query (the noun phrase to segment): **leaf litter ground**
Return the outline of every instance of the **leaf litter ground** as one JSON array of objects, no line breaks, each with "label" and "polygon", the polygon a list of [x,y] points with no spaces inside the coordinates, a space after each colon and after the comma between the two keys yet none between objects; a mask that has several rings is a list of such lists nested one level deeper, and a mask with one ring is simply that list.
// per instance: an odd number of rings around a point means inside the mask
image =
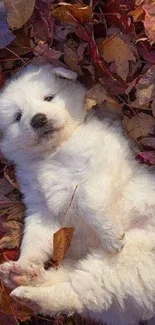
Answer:
[{"label": "leaf litter ground", "polygon": [[[81,1],[35,0],[0,0],[0,88],[4,85],[9,76],[22,69],[29,63],[37,65],[49,63],[70,68],[78,74],[79,79],[88,89],[85,100],[86,109],[99,108],[102,113],[103,107],[110,112],[117,113],[121,116],[123,125],[128,135],[133,141],[133,147],[136,159],[151,166],[155,164],[155,27],[155,0],[85,0]],[[15,180],[14,173],[15,166],[11,166],[0,155],[0,262],[17,259],[19,254],[19,248],[23,232],[24,214],[25,209],[22,203],[22,196],[18,185]],[[0,325],[17,324],[21,322],[26,325],[37,324],[68,324],[91,323],[76,316],[72,318],[61,317],[56,319],[45,319],[40,316],[34,317],[32,311],[14,302],[9,295],[9,290],[0,284]],[[55,258],[59,264],[71,242],[71,238],[74,228],[64,229],[57,235]],[[63,243],[62,247],[58,246],[58,242]]]}]

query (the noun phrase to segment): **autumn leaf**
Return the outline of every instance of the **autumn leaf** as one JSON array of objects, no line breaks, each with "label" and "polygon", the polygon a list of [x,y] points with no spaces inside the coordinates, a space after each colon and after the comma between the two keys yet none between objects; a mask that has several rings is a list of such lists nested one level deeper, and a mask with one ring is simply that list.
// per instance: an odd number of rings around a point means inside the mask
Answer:
[{"label": "autumn leaf", "polygon": [[77,49],[77,53],[79,61],[80,62],[84,60],[84,54],[86,47],[87,49],[88,43],[84,42],[83,42],[81,43],[80,43]]},{"label": "autumn leaf", "polygon": [[121,2],[123,2],[118,0],[112,1],[114,0],[108,0],[105,5],[104,10],[105,14],[106,12],[106,17],[107,21],[110,26],[116,26],[120,28],[121,30],[122,31],[126,33],[133,32],[134,32],[134,25],[131,20],[131,19],[127,14],[128,10],[134,9],[133,6],[134,1],[129,1],[132,2],[129,6],[128,1],[125,0],[123,5],[121,5]]},{"label": "autumn leaf", "polygon": [[150,42],[154,43],[155,41],[155,10],[155,1],[153,0],[149,2],[151,3],[144,3],[142,7],[145,12],[145,13],[144,25],[146,33],[148,35]]},{"label": "autumn leaf", "polygon": [[4,0],[4,3],[7,10],[7,18],[9,25],[10,28],[12,29],[17,28],[21,28],[28,20],[31,16],[33,12],[35,3],[35,0]]},{"label": "autumn leaf", "polygon": [[59,266],[61,263],[69,248],[71,244],[73,234],[74,230],[74,227],[63,227],[54,234],[53,243],[53,260],[56,266]]},{"label": "autumn leaf", "polygon": [[19,247],[20,244],[23,227],[23,224],[20,223],[14,220],[10,221],[3,222],[3,227],[6,235],[3,236],[0,240],[0,249],[2,249],[6,248],[11,249],[17,247]]},{"label": "autumn leaf", "polygon": [[52,5],[51,7],[52,15],[64,22],[70,23],[74,23],[78,22],[82,24],[87,23],[92,21],[92,6],[87,6],[83,3],[70,4],[68,3],[63,2],[56,5]]},{"label": "autumn leaf", "polygon": [[155,165],[155,152],[153,151],[148,151],[144,152],[141,152],[135,157],[142,162],[146,163],[148,165]]},{"label": "autumn leaf", "polygon": [[110,63],[114,61],[116,65],[116,71],[119,76],[125,81],[128,75],[129,71],[129,61],[136,61],[135,57],[133,53],[124,40],[121,39],[119,35],[115,35],[109,39],[105,39],[100,46],[104,58],[106,62]]},{"label": "autumn leaf", "polygon": [[2,48],[8,45],[13,41],[15,37],[9,29],[7,19],[7,14],[6,9],[4,5],[4,2],[2,1],[0,1],[0,48]]},{"label": "autumn leaf", "polygon": [[12,204],[6,202],[4,208],[3,206],[0,210],[0,249],[11,249],[18,248],[20,244],[23,231],[23,220],[25,212],[25,210],[24,205],[20,203]]},{"label": "autumn leaf", "polygon": [[5,287],[4,285],[0,284],[0,311],[12,316],[13,318],[17,320],[18,319],[22,321],[25,321],[29,319],[32,314],[32,310],[25,306],[20,304],[11,298],[10,294],[11,290]]},{"label": "autumn leaf", "polygon": [[133,10],[128,13],[128,16],[132,16],[133,17],[133,21],[135,22],[139,21],[143,21],[144,19],[144,12],[143,8],[137,8]]},{"label": "autumn leaf", "polygon": [[142,75],[142,76],[139,80],[135,88],[136,90],[136,99],[134,103],[137,105],[144,105],[153,100],[154,100],[155,96],[155,66],[153,66],[149,69],[148,69],[146,73]]},{"label": "autumn leaf", "polygon": [[16,261],[18,258],[20,254],[20,253],[19,249],[15,248],[13,249],[5,249],[2,254],[2,261],[0,261],[1,263],[4,262],[12,260],[12,261]]},{"label": "autumn leaf", "polygon": [[85,96],[85,109],[88,110],[89,110],[94,106],[98,104],[100,104],[107,100],[108,101],[112,103],[114,103],[114,101],[110,94],[108,94],[104,87],[100,84],[99,83],[95,85],[90,89],[88,90]]},{"label": "autumn leaf", "polygon": [[147,114],[143,113],[138,113],[130,119],[126,117],[124,117],[124,125],[127,131],[128,136],[132,138],[133,140],[138,141],[143,138],[148,136],[150,133],[154,133],[155,121],[155,119],[151,116]]},{"label": "autumn leaf", "polygon": [[61,52],[56,50],[53,48],[49,48],[48,44],[46,43],[41,43],[37,45],[33,50],[35,55],[38,56],[38,55],[41,56],[48,61],[50,60],[50,61],[59,59],[61,55]]},{"label": "autumn leaf", "polygon": [[33,13],[30,20],[31,28],[31,37],[35,37],[36,40],[40,40],[47,41],[47,43],[50,38],[50,42],[51,44],[53,39],[54,25],[54,20],[56,20],[52,16],[49,11],[49,4],[42,1],[36,1]]},{"label": "autumn leaf", "polygon": [[74,71],[79,75],[83,75],[83,73],[81,69],[80,65],[78,65],[79,61],[78,55],[77,55],[76,51],[75,51],[70,47],[68,45],[64,44],[64,59],[65,63],[69,66],[70,69]]},{"label": "autumn leaf", "polygon": [[7,181],[9,180],[7,180],[3,177],[1,178],[0,179],[0,195],[6,195],[12,191],[13,190],[13,186]]},{"label": "autumn leaf", "polygon": [[4,168],[4,175],[7,180],[14,188],[18,189],[20,188],[17,182],[16,183],[15,174],[15,169],[13,165],[9,165],[8,167],[7,164]]}]

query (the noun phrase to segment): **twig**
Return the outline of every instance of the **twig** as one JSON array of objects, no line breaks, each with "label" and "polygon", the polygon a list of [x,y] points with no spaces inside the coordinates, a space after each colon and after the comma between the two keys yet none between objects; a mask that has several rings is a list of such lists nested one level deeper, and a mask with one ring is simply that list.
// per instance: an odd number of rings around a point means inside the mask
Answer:
[{"label": "twig", "polygon": [[46,321],[54,323],[53,322],[53,320],[50,320],[47,318],[36,315],[38,316],[35,317]]},{"label": "twig", "polygon": [[25,64],[26,63],[18,54],[7,47],[4,47],[4,48],[13,54],[20,60]]},{"label": "twig", "polygon": [[5,295],[7,301],[9,306],[12,313],[12,315],[17,325],[20,325],[14,313],[14,311],[8,298],[5,288],[3,284],[1,284]]},{"label": "twig", "polygon": [[114,93],[123,103],[129,107],[134,114],[135,116],[136,114],[136,113],[132,107],[131,105],[126,102],[115,92]]},{"label": "twig", "polygon": [[75,194],[76,191],[78,187],[78,186],[77,184],[73,192],[70,202],[68,207],[64,218],[62,222],[64,226],[67,222],[68,220],[68,213],[73,201]]}]

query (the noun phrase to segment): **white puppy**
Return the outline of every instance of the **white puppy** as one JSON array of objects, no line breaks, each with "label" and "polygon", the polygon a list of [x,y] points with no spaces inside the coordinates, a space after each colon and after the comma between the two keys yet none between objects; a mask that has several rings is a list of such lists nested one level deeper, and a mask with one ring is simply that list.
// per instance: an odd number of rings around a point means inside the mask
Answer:
[{"label": "white puppy", "polygon": [[[19,300],[45,315],[54,315],[60,313],[70,314],[76,312],[106,324],[125,325],[138,325],[140,320],[150,319],[155,314],[155,180],[151,173],[136,162],[132,156],[128,142],[125,138],[118,122],[112,122],[107,119],[101,121],[93,114],[87,117],[84,108],[85,89],[77,82],[75,73],[61,68],[52,68],[48,65],[40,68],[31,66],[27,68],[18,76],[10,81],[1,94],[0,99],[0,129],[2,133],[1,150],[5,156],[17,165],[17,179],[24,194],[27,211],[24,236],[21,247],[21,254],[18,262],[9,262],[1,265],[0,274],[2,281],[7,285],[14,289],[11,294],[15,299]],[[74,198],[68,212],[68,217],[65,226],[74,226],[75,230],[71,247],[59,270],[52,268],[48,270],[44,270],[44,263],[52,256],[53,234],[64,225],[64,218],[74,192]]]}]

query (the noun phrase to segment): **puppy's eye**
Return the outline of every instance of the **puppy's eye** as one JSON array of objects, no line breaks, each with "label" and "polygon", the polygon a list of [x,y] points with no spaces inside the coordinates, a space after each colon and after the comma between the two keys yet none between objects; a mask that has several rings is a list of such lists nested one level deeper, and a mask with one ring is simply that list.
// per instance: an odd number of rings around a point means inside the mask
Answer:
[{"label": "puppy's eye", "polygon": [[22,114],[21,112],[18,112],[15,116],[14,120],[18,122],[21,120]]},{"label": "puppy's eye", "polygon": [[49,102],[53,100],[54,96],[46,96],[44,99],[44,101],[48,101]]}]

